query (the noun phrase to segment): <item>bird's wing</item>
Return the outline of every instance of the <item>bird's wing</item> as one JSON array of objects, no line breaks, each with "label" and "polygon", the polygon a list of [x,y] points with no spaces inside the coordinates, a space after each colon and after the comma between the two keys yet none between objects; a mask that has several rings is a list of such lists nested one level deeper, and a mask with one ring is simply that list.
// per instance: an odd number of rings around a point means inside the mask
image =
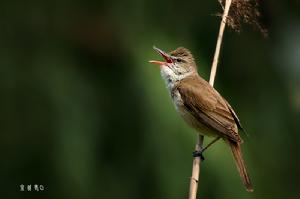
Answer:
[{"label": "bird's wing", "polygon": [[232,115],[234,119],[236,124],[237,124],[238,128],[242,130],[243,131],[245,131],[237,115],[229,103],[223,98],[223,99],[225,102]]},{"label": "bird's wing", "polygon": [[176,88],[179,92],[183,101],[184,106],[191,112],[193,116],[210,128],[218,132],[219,136],[224,137],[236,142],[243,142],[238,134],[236,123],[234,116],[235,113],[230,111],[230,109],[226,102],[218,92],[205,81],[205,80],[198,76],[194,76],[182,79]]}]

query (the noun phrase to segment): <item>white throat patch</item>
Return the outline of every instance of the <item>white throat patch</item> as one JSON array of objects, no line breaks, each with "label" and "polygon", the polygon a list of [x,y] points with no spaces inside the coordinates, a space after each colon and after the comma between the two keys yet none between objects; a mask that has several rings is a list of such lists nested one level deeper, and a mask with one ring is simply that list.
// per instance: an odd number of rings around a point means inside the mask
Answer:
[{"label": "white throat patch", "polygon": [[161,67],[161,75],[164,80],[165,80],[167,88],[170,89],[172,89],[175,83],[192,74],[194,72],[188,72],[180,74],[179,75],[173,72],[172,69],[171,70],[168,66],[165,66]]}]

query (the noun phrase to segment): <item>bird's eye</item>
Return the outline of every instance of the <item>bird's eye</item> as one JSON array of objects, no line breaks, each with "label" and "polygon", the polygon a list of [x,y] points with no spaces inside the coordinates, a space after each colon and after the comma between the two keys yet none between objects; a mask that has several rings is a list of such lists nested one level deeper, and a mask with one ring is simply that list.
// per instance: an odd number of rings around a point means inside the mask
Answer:
[{"label": "bird's eye", "polygon": [[181,61],[182,63],[182,59],[178,58],[175,60],[180,63]]}]

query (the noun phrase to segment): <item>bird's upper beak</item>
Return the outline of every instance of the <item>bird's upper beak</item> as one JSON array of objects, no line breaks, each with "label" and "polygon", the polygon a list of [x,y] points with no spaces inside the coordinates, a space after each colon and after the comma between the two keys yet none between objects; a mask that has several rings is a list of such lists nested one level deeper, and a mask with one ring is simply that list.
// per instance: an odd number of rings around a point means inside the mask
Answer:
[{"label": "bird's upper beak", "polygon": [[168,63],[172,63],[173,61],[170,55],[158,48],[154,46],[153,45],[153,49],[157,51],[165,60],[166,61],[160,61],[152,60],[148,62],[151,63],[160,65],[164,65]]}]

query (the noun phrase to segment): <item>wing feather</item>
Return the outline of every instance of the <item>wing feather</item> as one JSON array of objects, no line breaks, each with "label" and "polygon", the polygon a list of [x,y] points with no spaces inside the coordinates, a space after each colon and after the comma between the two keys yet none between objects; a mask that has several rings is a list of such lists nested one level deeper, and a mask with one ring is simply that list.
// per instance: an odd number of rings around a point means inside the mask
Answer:
[{"label": "wing feather", "polygon": [[221,135],[219,136],[228,138],[233,141],[237,142],[241,142],[241,138],[238,134],[237,129],[236,120],[239,122],[235,113],[229,109],[232,109],[228,103],[224,100],[220,94],[203,79],[197,76],[183,79],[177,87],[183,101],[184,106],[191,112],[193,116],[210,128],[218,132]]}]

